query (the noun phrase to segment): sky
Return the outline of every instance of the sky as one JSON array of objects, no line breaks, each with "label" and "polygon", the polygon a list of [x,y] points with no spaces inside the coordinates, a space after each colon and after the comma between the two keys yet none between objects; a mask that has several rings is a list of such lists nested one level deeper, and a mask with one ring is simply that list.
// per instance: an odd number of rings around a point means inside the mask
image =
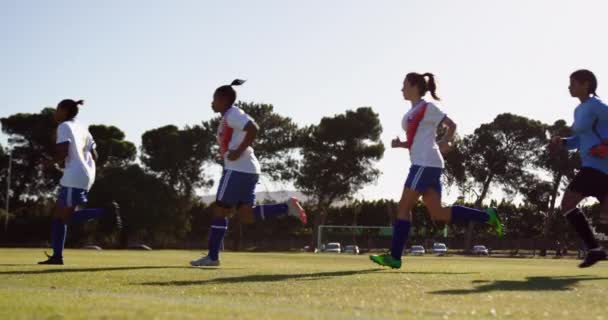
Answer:
[{"label": "sky", "polygon": [[[273,104],[278,113],[292,118],[300,125],[315,124],[322,118],[363,106],[371,106],[380,116],[384,131],[382,139],[387,147],[396,135],[404,136],[400,126],[401,118],[410,106],[403,99],[400,91],[404,75],[409,72],[431,72],[436,75],[441,108],[458,124],[458,133],[464,136],[501,113],[510,112],[550,123],[559,119],[571,120],[576,101],[567,92],[569,73],[580,68],[589,68],[599,77],[599,96],[604,92],[603,79],[608,79],[608,43],[604,38],[608,1],[517,0],[503,1],[471,0],[405,1],[312,0],[306,1],[171,1],[141,0],[68,1],[0,0],[0,118],[19,112],[36,112],[65,98],[84,99],[86,103],[79,117],[83,123],[115,125],[125,131],[127,139],[139,145],[142,132],[168,124],[181,126],[197,124],[214,116],[209,106],[214,89],[239,77],[249,81],[238,89],[239,100]],[[410,165],[407,151],[388,149],[378,165],[383,174],[378,181],[357,193],[356,197],[368,199],[387,198],[398,199]],[[262,191],[283,187],[265,184]],[[216,177],[220,168],[209,168]]]}]

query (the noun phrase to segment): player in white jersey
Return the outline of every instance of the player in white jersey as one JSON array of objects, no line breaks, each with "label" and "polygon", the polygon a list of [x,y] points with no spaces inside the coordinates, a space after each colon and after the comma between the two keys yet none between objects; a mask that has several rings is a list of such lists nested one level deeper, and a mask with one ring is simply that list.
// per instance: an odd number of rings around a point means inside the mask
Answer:
[{"label": "player in white jersey", "polygon": [[208,243],[209,254],[189,263],[193,266],[220,266],[219,251],[228,226],[228,219],[236,212],[241,222],[246,224],[283,216],[291,216],[300,220],[305,225],[307,221],[307,215],[295,197],[284,203],[255,205],[255,188],[258,182],[261,171],[260,165],[254,153],[252,144],[258,132],[259,128],[255,121],[242,110],[234,105],[236,98],[236,92],[233,87],[243,84],[244,80],[234,80],[232,84],[219,87],[214,93],[212,105],[213,111],[222,115],[222,119],[218,128],[217,138],[220,149],[220,155],[224,162],[224,167],[215,202],[211,205],[213,214]]},{"label": "player in white jersey", "polygon": [[[402,141],[398,138],[392,141],[392,148],[408,148],[410,154],[411,166],[399,204],[396,222],[394,226],[391,253],[382,255],[373,255],[369,258],[377,264],[393,268],[401,268],[401,258],[411,225],[411,211],[421,196],[427,208],[432,219],[436,221],[458,223],[476,222],[489,224],[495,229],[499,237],[502,237],[502,227],[496,211],[491,208],[485,211],[478,210],[461,206],[443,207],[441,203],[442,188],[440,179],[444,166],[442,152],[448,151],[456,129],[456,124],[434,104],[422,99],[428,91],[435,100],[439,100],[436,94],[436,84],[433,74],[408,73],[403,82],[402,92],[404,99],[411,103],[411,108],[404,116],[402,122],[403,129],[406,133],[407,141]],[[447,127],[447,133],[437,143],[437,130],[439,126]]]},{"label": "player in white jersey", "polygon": [[106,214],[111,218],[118,228],[122,227],[118,206],[114,201],[106,208],[97,208],[85,209],[81,208],[87,203],[88,192],[95,181],[95,161],[97,157],[94,140],[86,127],[81,126],[76,120],[79,110],[79,106],[83,104],[82,100],[76,101],[68,99],[60,101],[55,112],[55,119],[58,123],[56,141],[53,154],[53,162],[63,166],[63,173],[60,183],[57,201],[53,212],[52,229],[52,240],[53,256],[47,254],[48,259],[38,264],[63,264],[63,252],[67,231],[67,224],[80,223],[99,218]]}]

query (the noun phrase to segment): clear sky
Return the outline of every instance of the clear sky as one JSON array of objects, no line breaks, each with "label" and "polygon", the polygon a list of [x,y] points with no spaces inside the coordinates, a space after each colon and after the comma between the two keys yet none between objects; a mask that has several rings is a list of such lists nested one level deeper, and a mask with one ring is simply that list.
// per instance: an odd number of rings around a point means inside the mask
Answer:
[{"label": "clear sky", "polygon": [[[395,135],[401,134],[400,119],[409,106],[402,99],[400,91],[402,79],[409,71],[432,72],[437,76],[442,108],[459,124],[459,134],[466,134],[503,112],[510,112],[549,122],[562,118],[570,122],[576,101],[568,96],[568,75],[577,68],[591,68],[599,78],[599,95],[608,94],[602,79],[608,79],[608,43],[605,38],[607,1],[516,0],[502,1],[473,0],[417,1],[320,1],[168,1],[142,0],[66,1],[0,0],[0,117],[19,112],[37,112],[45,106],[54,106],[62,98],[81,98],[87,100],[80,119],[86,123],[113,124],[124,130],[128,139],[138,144],[143,131],[168,124],[184,125],[198,123],[213,116],[208,104],[213,90],[237,77],[249,80],[239,91],[240,100],[274,104],[277,112],[291,117],[301,125],[316,123],[320,118],[362,106],[371,106],[380,114],[387,146]],[[384,172],[377,184],[366,188],[358,196],[368,199],[399,196],[410,163],[406,151],[388,149],[378,167]]]}]

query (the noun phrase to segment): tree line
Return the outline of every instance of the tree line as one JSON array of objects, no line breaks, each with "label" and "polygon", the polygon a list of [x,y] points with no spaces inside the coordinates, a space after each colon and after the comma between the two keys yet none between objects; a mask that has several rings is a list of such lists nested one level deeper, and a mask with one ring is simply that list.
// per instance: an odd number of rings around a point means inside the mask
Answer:
[{"label": "tree line", "polygon": [[[93,222],[71,231],[68,246],[94,242],[108,246],[125,247],[135,243],[146,243],[158,247],[203,246],[211,217],[208,207],[197,194],[197,190],[208,190],[213,184],[211,172],[221,163],[215,137],[220,118],[215,118],[182,128],[169,124],[142,133],[139,151],[119,128],[101,124],[91,125],[89,129],[96,142],[99,155],[96,182],[90,193],[90,205],[97,206],[114,199],[120,203],[125,221],[125,232],[106,235],[95,232],[100,226]],[[291,183],[309,199],[305,206],[309,213],[309,226],[301,226],[289,219],[262,223],[242,228],[236,220],[227,237],[236,248],[253,243],[263,244],[265,239],[299,239],[301,243],[315,244],[317,225],[325,224],[388,226],[393,222],[396,205],[395,200],[353,201],[353,195],[367,185],[376,181],[381,173],[376,166],[386,150],[381,140],[382,127],[377,113],[369,106],[322,118],[317,124],[300,127],[288,117],[277,113],[271,104],[237,102],[238,106],[253,117],[261,127],[254,145],[266,179],[276,182]],[[573,239],[561,217],[556,217],[558,198],[580,163],[576,153],[549,150],[545,147],[552,135],[568,135],[570,129],[562,119],[549,125],[522,116],[506,113],[497,116],[492,122],[482,124],[472,133],[456,138],[452,149],[445,155],[446,169],[443,178],[446,189],[457,190],[460,203],[471,202],[474,206],[493,205],[501,211],[509,238],[541,239],[548,241]],[[9,151],[12,157],[10,204],[7,228],[2,228],[2,242],[7,244],[36,245],[48,240],[50,215],[61,171],[46,168],[42,160],[51,154],[55,125],[53,118],[54,109],[46,108],[37,113],[19,113],[0,119],[2,130],[8,137],[9,148],[0,146],[0,186],[6,186]],[[442,227],[430,221],[421,203],[414,212],[414,239],[433,237]],[[475,241],[491,237],[482,229],[471,225],[467,227],[450,226],[450,237],[461,239],[466,249]],[[502,202],[488,202],[490,193],[501,190]],[[587,208],[593,220],[599,218],[596,206]]]}]

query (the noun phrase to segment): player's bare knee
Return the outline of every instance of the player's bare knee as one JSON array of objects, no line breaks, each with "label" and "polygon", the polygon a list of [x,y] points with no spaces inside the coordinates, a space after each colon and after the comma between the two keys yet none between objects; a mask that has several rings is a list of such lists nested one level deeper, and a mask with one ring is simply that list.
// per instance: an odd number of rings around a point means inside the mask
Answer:
[{"label": "player's bare knee", "polygon": [[233,207],[221,202],[217,201],[211,205],[211,209],[214,217],[225,218],[223,217],[229,218],[233,215],[234,211]]},{"label": "player's bare knee", "polygon": [[254,223],[255,219],[254,216],[253,207],[250,205],[242,205],[238,207],[237,212],[241,223],[246,224],[250,224]]}]

